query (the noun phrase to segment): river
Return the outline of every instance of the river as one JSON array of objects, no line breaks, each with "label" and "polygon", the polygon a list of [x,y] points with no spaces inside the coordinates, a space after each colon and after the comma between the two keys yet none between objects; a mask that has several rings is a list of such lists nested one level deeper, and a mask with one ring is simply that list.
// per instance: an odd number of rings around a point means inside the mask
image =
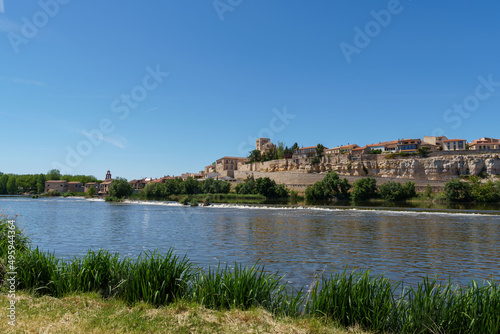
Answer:
[{"label": "river", "polygon": [[144,251],[157,249],[164,252],[172,246],[179,255],[184,255],[203,268],[220,263],[239,262],[253,264],[258,261],[270,272],[279,271],[293,286],[300,287],[309,285],[318,274],[349,269],[369,270],[375,274],[383,274],[393,280],[402,280],[413,285],[423,277],[438,275],[444,280],[451,276],[453,283],[464,285],[473,280],[500,278],[500,211],[449,210],[445,211],[410,209],[391,210],[382,208],[314,207],[267,205],[215,205],[207,207],[191,207],[169,202],[106,203],[102,201],[71,198],[56,198],[0,197],[0,209],[12,215],[19,214],[18,223],[34,244],[61,257],[81,256],[91,249],[105,248],[122,256],[135,257]]}]

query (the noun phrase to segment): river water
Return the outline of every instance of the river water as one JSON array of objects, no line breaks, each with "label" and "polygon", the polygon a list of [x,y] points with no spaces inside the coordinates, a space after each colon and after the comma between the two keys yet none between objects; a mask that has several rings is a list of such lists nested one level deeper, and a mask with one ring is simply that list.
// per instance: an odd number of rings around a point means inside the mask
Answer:
[{"label": "river water", "polygon": [[105,248],[122,256],[135,257],[145,250],[159,250],[165,253],[171,246],[180,255],[184,255],[203,268],[220,263],[243,263],[254,264],[257,260],[270,272],[279,271],[293,286],[300,287],[309,285],[318,274],[347,269],[369,270],[375,274],[382,274],[391,279],[413,284],[426,276],[439,275],[443,280],[451,276],[453,283],[465,285],[472,279],[500,279],[500,211],[439,211],[412,209],[392,210],[380,208],[304,207],[224,205],[215,205],[207,207],[191,207],[165,202],[108,203],[101,201],[70,198],[54,198],[0,197],[0,209],[12,215],[19,214],[18,223],[34,244],[61,257],[81,256],[91,249]]}]

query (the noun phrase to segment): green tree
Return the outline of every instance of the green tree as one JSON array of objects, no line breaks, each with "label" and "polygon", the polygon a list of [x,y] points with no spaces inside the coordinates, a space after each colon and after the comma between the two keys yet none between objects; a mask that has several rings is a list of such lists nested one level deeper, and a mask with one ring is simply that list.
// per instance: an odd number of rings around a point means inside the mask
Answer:
[{"label": "green tree", "polygon": [[257,193],[262,195],[268,198],[287,198],[289,193],[288,189],[283,185],[277,185],[275,181],[270,179],[268,176],[264,178],[257,178],[255,181],[255,188]]},{"label": "green tree", "polygon": [[285,147],[283,142],[278,142],[277,149],[278,160],[279,159],[283,159],[285,155]]},{"label": "green tree", "polygon": [[356,181],[353,185],[353,190],[351,196],[354,201],[361,201],[366,200],[377,197],[377,190],[376,179],[371,177],[363,178]]},{"label": "green tree", "polygon": [[432,188],[430,184],[427,184],[427,185],[424,192],[424,197],[429,198],[433,197],[432,196],[432,192],[433,194]]},{"label": "green tree", "polygon": [[474,201],[481,202],[497,202],[500,198],[500,194],[496,188],[495,184],[493,182],[489,181],[483,184],[478,176],[471,176],[469,180],[471,181],[471,195]]},{"label": "green tree", "polygon": [[0,177],[0,194],[7,194],[7,184],[9,179],[9,175],[5,174],[1,176]]},{"label": "green tree", "polygon": [[338,199],[345,199],[349,198],[349,190],[351,186],[346,178],[340,179],[339,175],[336,172],[332,171],[327,174],[323,180],[317,182],[313,185],[306,188],[306,200],[309,201],[325,200]]},{"label": "green tree", "polygon": [[418,148],[418,153],[420,157],[424,158],[428,157],[430,153],[430,149],[427,147],[420,147],[422,148]]},{"label": "green tree", "polygon": [[115,178],[111,183],[109,187],[109,194],[111,197],[122,198],[129,196],[133,193],[134,189],[132,185],[128,183],[126,179],[124,178]]},{"label": "green tree", "polygon": [[325,147],[321,144],[318,144],[315,149],[316,153],[316,156],[320,158],[323,157]]},{"label": "green tree", "polygon": [[46,182],[45,175],[43,174],[39,174],[37,180],[37,193],[40,194],[44,192],[45,190],[45,180]]},{"label": "green tree", "polygon": [[61,180],[61,176],[62,176],[59,170],[57,169],[51,169],[47,174],[47,180]]},{"label": "green tree", "polygon": [[388,201],[404,201],[413,197],[416,195],[415,186],[414,182],[408,182],[403,185],[400,183],[391,181],[386,183],[379,186],[379,192],[382,198]]},{"label": "green tree", "polygon": [[262,158],[261,151],[259,150],[252,150],[251,152],[250,150],[250,155],[248,157],[248,163],[259,162],[263,159]]},{"label": "green tree", "polygon": [[10,194],[16,194],[18,193],[18,189],[17,182],[15,175],[10,175],[10,176],[7,183],[7,193]]},{"label": "green tree", "polygon": [[250,175],[241,183],[237,184],[235,188],[235,192],[238,194],[257,194],[256,186],[256,182],[253,176],[254,175]]},{"label": "green tree", "polygon": [[96,191],[95,187],[94,186],[90,186],[86,194],[86,196],[91,198],[95,195]]},{"label": "green tree", "polygon": [[196,194],[200,193],[200,182],[191,177],[188,177],[182,184],[183,189],[182,193],[191,195],[192,194]]},{"label": "green tree", "polygon": [[444,189],[446,197],[449,201],[458,202],[463,202],[470,201],[472,196],[471,195],[471,184],[463,182],[458,179],[454,179],[447,182],[445,185]]},{"label": "green tree", "polygon": [[151,182],[147,184],[146,185],[143,191],[146,195],[147,198],[151,198],[156,197],[156,191],[155,193],[156,187],[156,183]]}]

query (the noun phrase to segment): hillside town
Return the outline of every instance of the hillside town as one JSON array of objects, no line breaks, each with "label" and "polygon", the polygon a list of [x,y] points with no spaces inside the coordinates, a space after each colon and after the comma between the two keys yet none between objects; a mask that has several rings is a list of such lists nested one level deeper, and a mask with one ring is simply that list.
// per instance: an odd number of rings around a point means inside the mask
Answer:
[{"label": "hillside town", "polygon": [[[334,163],[346,165],[357,162],[379,155],[389,158],[400,156],[405,157],[412,157],[423,152],[428,156],[461,155],[479,153],[500,153],[500,139],[485,137],[468,142],[464,139],[449,139],[445,136],[424,136],[423,139],[417,138],[402,139],[368,144],[362,147],[356,144],[350,144],[329,148],[321,145],[296,148],[290,156],[285,156],[280,159],[264,161],[250,161],[248,157],[237,157],[225,156],[216,160],[215,164],[209,165],[197,173],[188,172],[177,176],[164,176],[160,178],[149,177],[128,181],[137,193],[149,183],[164,183],[169,179],[180,178],[184,180],[191,178],[199,180],[214,179],[238,183],[253,172],[266,172],[271,173],[278,170],[269,169],[269,165],[276,164],[287,166],[278,171],[293,171],[297,173],[305,173],[324,172],[325,170],[318,171],[313,168],[300,168],[300,166],[314,166],[314,158],[318,159],[316,163]],[[97,195],[107,196],[110,184],[113,180],[110,171],[107,171],[104,181],[100,182],[89,182],[84,184],[80,182],[70,182],[63,180],[49,180],[45,182],[45,192],[57,191],[61,193],[68,192],[79,193],[87,192],[93,186]],[[270,138],[258,138],[256,142],[255,151],[261,156],[266,156],[269,152],[279,149],[277,145],[271,142]],[[321,146],[321,151],[319,155],[317,148]]]}]

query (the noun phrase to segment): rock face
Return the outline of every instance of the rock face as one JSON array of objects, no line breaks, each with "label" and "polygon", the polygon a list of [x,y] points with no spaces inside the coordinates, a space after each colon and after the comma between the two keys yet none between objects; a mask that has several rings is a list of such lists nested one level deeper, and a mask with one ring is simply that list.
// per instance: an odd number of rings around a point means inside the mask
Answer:
[{"label": "rock face", "polygon": [[477,175],[484,171],[489,175],[500,175],[500,154],[491,154],[449,155],[424,158],[412,157],[388,159],[383,155],[363,155],[357,159],[344,155],[333,157],[324,157],[319,164],[313,165],[307,160],[277,160],[241,166],[241,170],[260,172],[273,172],[292,171],[296,173],[320,173],[332,170],[343,176],[371,176],[393,178],[398,178],[447,181],[462,175]]}]

